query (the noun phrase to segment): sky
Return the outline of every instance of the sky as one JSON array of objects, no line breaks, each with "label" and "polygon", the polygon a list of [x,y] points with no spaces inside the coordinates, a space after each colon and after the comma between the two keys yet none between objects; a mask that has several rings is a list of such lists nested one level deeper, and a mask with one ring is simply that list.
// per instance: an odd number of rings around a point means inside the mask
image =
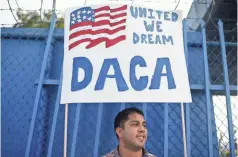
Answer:
[{"label": "sky", "polygon": [[[133,0],[133,4],[138,5],[140,5],[150,7],[155,7],[162,8],[159,10],[174,10],[177,4],[178,4],[177,10],[182,10],[184,18],[186,17],[192,4],[193,0]],[[19,7],[24,10],[39,10],[41,5],[41,0],[9,0],[12,9],[17,9],[19,5]],[[8,1],[6,0],[0,0],[0,24],[14,24],[15,22],[14,18],[10,10],[9,9]],[[63,14],[65,9],[70,7],[83,6],[85,2],[84,0],[56,0],[56,10],[58,10]],[[119,1],[113,0],[86,0],[86,5],[95,4],[121,3],[132,4],[132,1],[130,0],[117,0]],[[42,9],[50,9],[52,8],[53,0],[43,0],[43,5]]]},{"label": "sky", "polygon": [[[223,143],[227,143],[228,141],[228,136],[229,138],[228,132],[228,128],[226,104],[226,98],[227,97],[223,96],[214,95],[213,98],[214,110],[216,117],[215,115],[215,119],[217,127],[217,137],[220,138],[220,133],[221,133],[225,136],[222,141]],[[238,100],[238,96],[231,96],[231,101],[232,117],[233,123],[236,127],[237,128],[232,128],[237,131],[234,136],[235,136],[236,139],[238,139],[238,106],[237,108]]]}]

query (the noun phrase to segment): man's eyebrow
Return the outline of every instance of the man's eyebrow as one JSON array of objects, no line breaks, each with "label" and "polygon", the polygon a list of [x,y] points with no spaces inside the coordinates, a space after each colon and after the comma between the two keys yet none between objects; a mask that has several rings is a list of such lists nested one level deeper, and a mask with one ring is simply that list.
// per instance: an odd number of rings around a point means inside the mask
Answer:
[{"label": "man's eyebrow", "polygon": [[[138,123],[140,121],[136,120],[131,120],[130,123],[134,123],[137,122]],[[146,124],[146,121],[141,122],[144,124]]]},{"label": "man's eyebrow", "polygon": [[137,120],[131,120],[130,123],[136,122],[140,122]]}]

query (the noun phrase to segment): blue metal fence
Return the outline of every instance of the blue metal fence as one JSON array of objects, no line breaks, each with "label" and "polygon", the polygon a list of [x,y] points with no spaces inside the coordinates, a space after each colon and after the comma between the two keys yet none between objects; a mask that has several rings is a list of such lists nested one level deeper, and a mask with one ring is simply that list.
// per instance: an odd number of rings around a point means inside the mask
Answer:
[{"label": "blue metal fence", "polygon": [[[64,113],[65,107],[63,104],[59,104],[62,61],[63,59],[63,30],[55,29],[54,26],[56,17],[53,15],[50,29],[3,28],[1,34],[1,48],[2,56],[1,60],[2,68],[2,95],[1,106],[2,112],[1,116],[2,124],[2,157],[24,156],[26,157],[33,156],[46,156],[50,157],[63,156],[64,122]],[[197,32],[189,32],[184,21],[184,33],[185,51],[189,76],[190,86],[192,94],[193,103],[185,105],[187,149],[188,157],[222,157],[228,155],[235,157],[235,151],[234,140],[237,136],[236,131],[238,127],[237,118],[238,103],[237,92],[237,45],[236,41],[230,42],[225,42],[221,20],[219,23],[219,41],[206,41],[206,31],[203,25],[201,31]],[[143,103],[118,103],[112,104],[107,103],[103,104],[69,104],[68,133],[68,141],[67,156],[92,157],[101,156],[116,147],[118,143],[113,128],[113,122],[117,113],[124,108],[134,106],[143,110],[148,124],[149,135],[146,147],[149,151],[158,156],[171,157],[183,157],[182,125],[180,108],[180,104]],[[226,102],[217,101],[218,97]],[[225,117],[222,121],[220,117]],[[229,131],[222,131],[225,129]]]}]

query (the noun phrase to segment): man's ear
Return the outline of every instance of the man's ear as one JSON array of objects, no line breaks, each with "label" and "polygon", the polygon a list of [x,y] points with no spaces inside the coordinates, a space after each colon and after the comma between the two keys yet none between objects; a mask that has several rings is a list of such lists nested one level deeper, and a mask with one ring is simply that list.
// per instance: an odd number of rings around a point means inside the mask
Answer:
[{"label": "man's ear", "polygon": [[119,127],[117,127],[116,130],[116,132],[118,136],[118,138],[122,137],[122,135],[123,129]]}]

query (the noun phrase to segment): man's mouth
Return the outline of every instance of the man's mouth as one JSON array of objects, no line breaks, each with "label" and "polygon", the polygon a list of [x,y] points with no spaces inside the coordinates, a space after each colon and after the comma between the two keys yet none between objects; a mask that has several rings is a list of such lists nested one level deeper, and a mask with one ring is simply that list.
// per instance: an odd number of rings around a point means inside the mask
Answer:
[{"label": "man's mouth", "polygon": [[137,138],[141,140],[141,141],[145,139],[145,136],[137,136]]}]

